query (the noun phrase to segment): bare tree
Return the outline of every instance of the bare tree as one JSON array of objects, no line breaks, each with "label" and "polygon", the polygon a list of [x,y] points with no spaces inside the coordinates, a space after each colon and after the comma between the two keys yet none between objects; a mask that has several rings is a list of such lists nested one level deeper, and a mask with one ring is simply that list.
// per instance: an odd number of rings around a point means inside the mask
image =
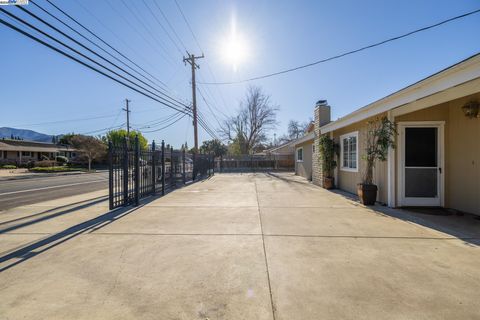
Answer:
[{"label": "bare tree", "polygon": [[221,128],[221,132],[224,137],[232,143],[236,143],[242,153],[249,153],[253,152],[260,146],[268,140],[267,135],[268,131],[275,128],[277,124],[276,117],[276,113],[279,108],[270,102],[270,97],[262,92],[261,88],[257,87],[250,87],[244,100],[241,104],[237,115],[226,120]]},{"label": "bare tree", "polygon": [[70,142],[77,151],[88,160],[88,170],[91,171],[91,165],[92,161],[105,155],[106,151],[106,146],[101,140],[91,136],[78,135],[74,135],[70,138]]}]

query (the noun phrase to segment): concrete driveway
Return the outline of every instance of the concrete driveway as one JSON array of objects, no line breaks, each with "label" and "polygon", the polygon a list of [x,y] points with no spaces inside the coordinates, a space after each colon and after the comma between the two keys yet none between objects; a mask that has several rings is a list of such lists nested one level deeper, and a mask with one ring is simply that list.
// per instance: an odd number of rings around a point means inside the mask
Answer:
[{"label": "concrete driveway", "polygon": [[11,209],[0,214],[0,318],[5,319],[303,319],[480,319],[480,256],[478,244],[480,230],[471,237],[461,239],[378,210],[366,208],[338,194],[318,188],[291,174],[222,174],[175,191],[161,198],[146,202],[140,208],[119,210],[109,213],[104,198],[72,205],[70,199]]}]

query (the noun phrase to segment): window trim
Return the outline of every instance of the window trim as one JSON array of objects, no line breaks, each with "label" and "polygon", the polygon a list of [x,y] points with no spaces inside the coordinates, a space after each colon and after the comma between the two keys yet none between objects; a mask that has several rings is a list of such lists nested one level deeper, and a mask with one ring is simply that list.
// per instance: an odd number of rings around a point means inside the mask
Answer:
[{"label": "window trim", "polygon": [[[359,154],[358,150],[359,144],[358,131],[354,131],[340,136],[340,169],[341,171],[354,172],[358,172],[359,170]],[[355,137],[356,139],[356,168],[344,167],[343,165],[344,161],[343,157],[344,149],[344,140],[345,138],[349,138],[351,137]]]},{"label": "window trim", "polygon": [[[303,146],[296,149],[296,162],[304,162],[303,158],[304,158]],[[301,150],[302,152],[302,158],[300,161],[298,158],[298,151]]]}]

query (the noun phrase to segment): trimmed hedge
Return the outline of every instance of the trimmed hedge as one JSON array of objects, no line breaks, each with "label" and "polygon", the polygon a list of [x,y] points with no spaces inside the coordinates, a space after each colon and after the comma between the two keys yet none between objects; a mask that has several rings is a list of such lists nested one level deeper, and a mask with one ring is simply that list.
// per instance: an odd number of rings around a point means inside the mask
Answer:
[{"label": "trimmed hedge", "polygon": [[0,166],[0,169],[17,169],[17,166],[13,165],[2,165],[4,166]]},{"label": "trimmed hedge", "polygon": [[29,169],[30,172],[43,172],[47,173],[52,172],[67,172],[82,171],[86,171],[85,169],[81,168],[75,168],[63,166],[54,166],[50,167],[34,167]]}]

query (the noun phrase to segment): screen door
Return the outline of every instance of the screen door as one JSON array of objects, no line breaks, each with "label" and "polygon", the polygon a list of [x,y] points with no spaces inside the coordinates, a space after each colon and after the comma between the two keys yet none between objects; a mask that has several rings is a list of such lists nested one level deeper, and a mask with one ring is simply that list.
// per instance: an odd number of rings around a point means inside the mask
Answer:
[{"label": "screen door", "polygon": [[441,166],[439,132],[441,127],[435,126],[422,127],[416,126],[412,127],[406,126],[402,129],[403,137],[403,151],[402,149],[403,163],[403,190],[402,205],[409,206],[441,206],[441,190],[440,186],[442,170]]}]

